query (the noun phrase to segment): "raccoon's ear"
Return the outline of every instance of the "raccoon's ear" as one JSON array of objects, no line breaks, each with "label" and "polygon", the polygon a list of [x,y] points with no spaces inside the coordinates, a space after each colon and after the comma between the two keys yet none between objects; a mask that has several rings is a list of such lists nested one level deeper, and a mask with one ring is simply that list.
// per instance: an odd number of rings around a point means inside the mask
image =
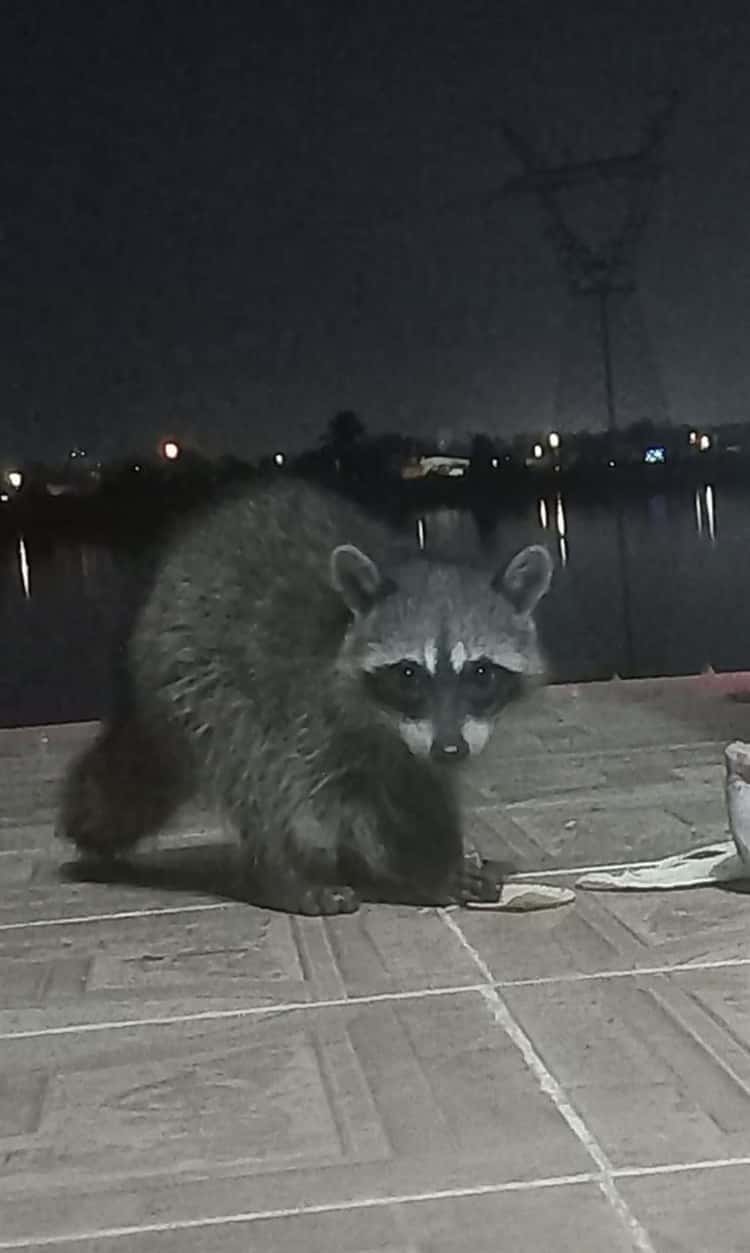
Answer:
[{"label": "raccoon's ear", "polygon": [[348,608],[354,613],[359,614],[367,612],[387,591],[387,583],[383,578],[377,566],[364,552],[352,545],[341,545],[333,550],[330,560],[331,581],[334,587],[341,595]]},{"label": "raccoon's ear", "polygon": [[493,581],[493,588],[504,595],[519,613],[530,613],[549,588],[553,571],[553,562],[548,550],[540,545],[532,545],[519,552],[512,560],[503,573],[496,575]]}]

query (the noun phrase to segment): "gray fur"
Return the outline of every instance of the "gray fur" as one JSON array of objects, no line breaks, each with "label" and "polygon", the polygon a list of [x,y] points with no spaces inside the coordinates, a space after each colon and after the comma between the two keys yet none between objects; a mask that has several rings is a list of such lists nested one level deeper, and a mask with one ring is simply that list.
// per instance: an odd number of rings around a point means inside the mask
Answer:
[{"label": "gray fur", "polygon": [[[418,755],[441,731],[447,754],[456,752],[453,712],[441,685],[445,658],[459,642],[468,664],[483,655],[525,679],[541,675],[543,668],[531,612],[550,581],[551,563],[545,549],[529,549],[509,567],[510,583],[477,570],[437,564],[422,556],[401,558],[389,532],[348,504],[298,482],[272,484],[230,501],[189,530],[168,552],[129,642],[129,661],[136,693],[136,722],[172,746],[165,759],[183,761],[181,796],[196,791],[216,807],[244,841],[248,871],[267,883],[290,873],[330,884],[357,873],[384,889],[415,884],[427,899],[446,899],[444,886],[461,855],[461,829],[453,771]],[[432,662],[429,725],[383,708],[368,695],[367,677],[378,665],[426,657]],[[82,847],[103,851],[105,815],[86,819],[77,798],[87,771],[85,759],[68,794],[64,831]],[[486,728],[466,716],[469,745],[483,746]],[[115,837],[123,847],[147,833],[134,817],[131,829]],[[461,678],[451,671],[452,693]]]}]

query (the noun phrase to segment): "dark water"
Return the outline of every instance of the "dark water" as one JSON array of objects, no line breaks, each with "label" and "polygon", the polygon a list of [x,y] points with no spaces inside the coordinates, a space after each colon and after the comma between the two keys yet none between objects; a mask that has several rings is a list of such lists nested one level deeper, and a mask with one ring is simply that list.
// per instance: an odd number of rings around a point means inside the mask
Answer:
[{"label": "dark water", "polygon": [[[750,669],[750,492],[704,487],[692,494],[645,498],[621,507],[585,504],[553,495],[496,518],[493,540],[505,558],[529,542],[546,542],[556,554],[559,569],[539,619],[557,680],[608,678],[614,672],[630,677],[697,673],[709,663],[717,670]],[[98,717],[108,705],[111,638],[125,590],[123,553],[95,544],[53,542],[28,535],[0,548],[0,725],[8,726]],[[477,533],[472,515],[444,509],[408,523],[417,541],[429,546],[444,536],[452,540]]]}]

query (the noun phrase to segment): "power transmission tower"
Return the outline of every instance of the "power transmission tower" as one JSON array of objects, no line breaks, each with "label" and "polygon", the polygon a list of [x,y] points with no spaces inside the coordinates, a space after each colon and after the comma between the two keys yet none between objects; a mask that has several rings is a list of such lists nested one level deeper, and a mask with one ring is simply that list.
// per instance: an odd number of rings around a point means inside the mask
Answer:
[{"label": "power transmission tower", "polygon": [[[645,125],[640,146],[628,153],[545,167],[532,144],[506,123],[503,130],[508,145],[524,167],[525,173],[509,181],[502,190],[507,196],[535,195],[546,221],[548,234],[555,244],[569,291],[576,296],[590,297],[597,302],[599,343],[603,373],[607,423],[611,442],[618,424],[613,372],[611,324],[611,302],[614,295],[637,295],[637,250],[649,218],[655,189],[663,167],[663,151],[666,131],[676,109],[677,97],[673,92]],[[626,209],[618,227],[597,244],[588,241],[569,224],[560,202],[561,193],[587,186],[620,188]]]}]

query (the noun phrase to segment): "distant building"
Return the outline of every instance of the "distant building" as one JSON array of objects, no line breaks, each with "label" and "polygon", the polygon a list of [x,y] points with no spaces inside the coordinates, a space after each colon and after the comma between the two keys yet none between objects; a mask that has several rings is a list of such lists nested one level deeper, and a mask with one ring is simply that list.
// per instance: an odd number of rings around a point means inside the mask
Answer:
[{"label": "distant building", "polygon": [[408,480],[425,478],[431,475],[442,477],[457,478],[464,477],[470,466],[470,458],[435,455],[410,459],[401,466],[401,478]]}]

